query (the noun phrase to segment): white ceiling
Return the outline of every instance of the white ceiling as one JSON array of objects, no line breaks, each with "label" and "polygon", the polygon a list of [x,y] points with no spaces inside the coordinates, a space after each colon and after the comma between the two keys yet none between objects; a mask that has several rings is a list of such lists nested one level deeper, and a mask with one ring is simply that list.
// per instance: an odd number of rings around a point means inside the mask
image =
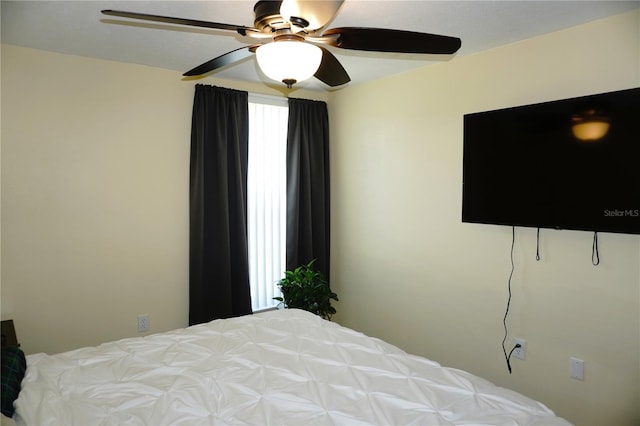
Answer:
[{"label": "white ceiling", "polygon": [[[246,45],[247,41],[236,33],[155,23],[142,23],[105,16],[99,12],[103,9],[113,9],[219,22],[252,27],[254,1],[186,1],[9,1],[1,0],[1,39],[4,43],[69,54],[140,64],[178,71],[175,78],[180,80],[183,72],[229,51]],[[462,47],[456,56],[467,55],[616,14],[640,7],[640,0],[632,1],[460,1],[346,0],[336,17],[327,27],[352,26],[400,29],[461,37]],[[352,77],[352,85],[445,60],[456,60],[452,57],[362,52],[330,48]],[[217,70],[213,75],[225,79],[255,81],[273,84],[258,69],[254,58]],[[328,86],[313,79],[297,85],[312,90],[329,90]]]}]

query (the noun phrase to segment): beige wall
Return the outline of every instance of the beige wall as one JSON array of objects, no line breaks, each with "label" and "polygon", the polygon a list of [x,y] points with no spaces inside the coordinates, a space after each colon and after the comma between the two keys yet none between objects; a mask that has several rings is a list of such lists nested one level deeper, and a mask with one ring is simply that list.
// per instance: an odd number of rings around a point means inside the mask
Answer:
[{"label": "beige wall", "polygon": [[2,56],[2,318],[14,318],[19,337],[26,352],[55,352],[136,334],[136,316],[147,312],[154,332],[187,325],[187,226],[188,150],[191,86],[175,84],[172,72],[42,52],[3,45]]},{"label": "beige wall", "polygon": [[[151,333],[186,326],[188,319],[188,192],[191,113],[195,81],[182,81],[180,73],[141,66],[56,54],[2,44],[2,319],[13,318],[23,347],[27,353],[44,351],[52,353],[123,337],[137,336],[137,314],[150,314]],[[261,86],[210,80],[200,82],[282,96]],[[323,98],[327,95],[294,92],[294,96]]]},{"label": "beige wall", "polygon": [[[519,336],[527,341],[526,361],[513,360],[513,374],[508,374],[501,347],[510,263],[511,227],[461,223],[463,113],[467,113],[640,86],[640,15],[637,11],[508,46],[333,93],[329,106],[332,134],[332,285],[339,295],[337,321],[453,367],[465,369],[540,400],[571,421],[586,425],[638,424],[640,420],[640,236],[599,234],[601,263],[597,268],[591,264],[591,232],[541,230],[541,262],[535,261],[535,229],[517,228],[509,340]],[[569,359],[572,355],[585,360],[585,381],[569,379]]]}]

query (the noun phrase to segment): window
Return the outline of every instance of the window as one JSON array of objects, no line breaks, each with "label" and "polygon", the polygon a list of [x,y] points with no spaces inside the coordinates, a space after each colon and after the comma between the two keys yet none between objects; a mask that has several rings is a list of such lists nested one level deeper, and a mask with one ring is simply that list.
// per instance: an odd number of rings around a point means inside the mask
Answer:
[{"label": "window", "polygon": [[252,305],[253,312],[274,307],[279,303],[272,298],[281,295],[276,283],[282,278],[286,265],[286,156],[288,108],[286,99],[277,99],[250,94],[249,103],[249,149],[247,189],[249,258],[249,265]]}]

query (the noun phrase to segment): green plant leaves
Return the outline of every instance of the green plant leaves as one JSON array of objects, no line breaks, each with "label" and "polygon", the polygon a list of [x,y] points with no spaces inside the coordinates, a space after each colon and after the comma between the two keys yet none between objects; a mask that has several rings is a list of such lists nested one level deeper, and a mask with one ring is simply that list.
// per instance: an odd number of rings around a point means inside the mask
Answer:
[{"label": "green plant leaves", "polygon": [[336,311],[331,305],[331,300],[339,301],[336,293],[331,290],[322,273],[313,269],[313,265],[316,260],[315,258],[308,263],[300,266],[292,270],[285,271],[285,277],[279,281],[278,285],[283,293],[283,297],[274,297],[273,299],[283,302],[287,308],[297,308],[306,310],[320,316],[325,319],[329,320]]}]

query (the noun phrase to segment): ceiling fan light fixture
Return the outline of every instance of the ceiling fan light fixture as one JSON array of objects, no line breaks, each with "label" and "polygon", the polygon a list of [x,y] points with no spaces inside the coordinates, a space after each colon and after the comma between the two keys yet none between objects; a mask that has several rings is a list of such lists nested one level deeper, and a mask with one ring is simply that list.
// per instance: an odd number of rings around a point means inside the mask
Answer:
[{"label": "ceiling fan light fixture", "polygon": [[290,88],[295,84],[313,76],[321,82],[331,87],[337,87],[349,83],[351,79],[341,63],[330,50],[315,45],[326,45],[341,49],[374,52],[453,55],[461,46],[461,40],[456,37],[402,30],[362,27],[346,27],[323,29],[332,21],[345,0],[258,0],[253,9],[255,18],[253,27],[216,22],[134,12],[106,9],[101,12],[108,16],[215,30],[229,31],[256,40],[252,45],[238,48],[210,60],[184,73],[187,77],[204,75],[250,57],[255,53],[261,72],[270,78],[283,83]]},{"label": "ceiling fan light fixture", "polygon": [[271,79],[285,83],[289,88],[295,83],[303,81],[313,76],[319,68],[322,58],[322,49],[312,44],[301,41],[291,40],[284,40],[270,43],[260,46],[256,51],[256,58],[262,72]]}]

